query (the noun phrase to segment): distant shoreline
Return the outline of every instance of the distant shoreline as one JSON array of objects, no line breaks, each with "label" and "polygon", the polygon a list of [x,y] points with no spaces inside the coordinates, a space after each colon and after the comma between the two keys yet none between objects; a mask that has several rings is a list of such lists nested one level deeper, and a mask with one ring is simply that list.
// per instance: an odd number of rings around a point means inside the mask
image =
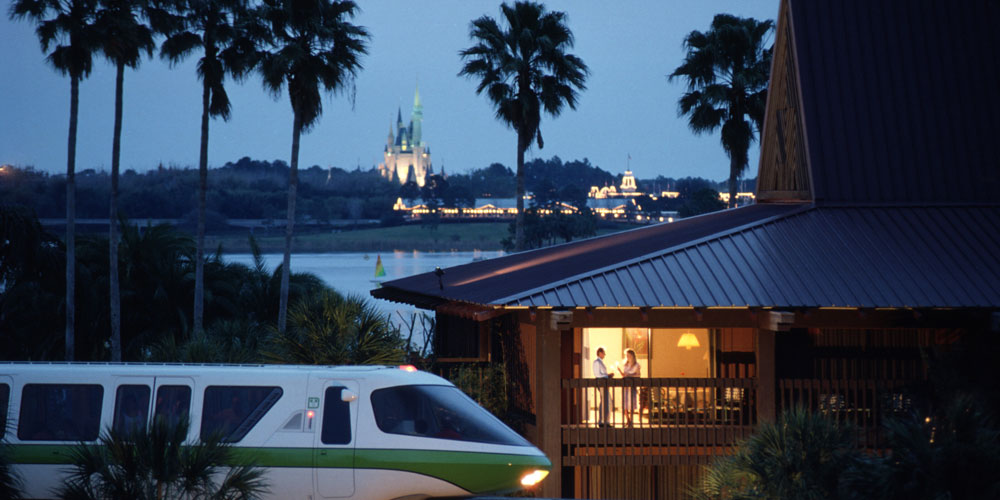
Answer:
[{"label": "distant shoreline", "polygon": [[[439,252],[462,251],[496,251],[502,249],[501,239],[507,234],[507,223],[468,223],[464,224],[441,224],[435,230],[427,226],[413,225],[334,232],[317,232],[294,235],[292,247],[292,253],[376,252],[407,251]],[[249,237],[251,233],[210,234],[206,235],[206,250],[215,251],[221,244],[223,253],[250,253]],[[284,251],[284,236],[271,233],[264,235],[255,235],[255,239],[263,253],[280,253]]]}]

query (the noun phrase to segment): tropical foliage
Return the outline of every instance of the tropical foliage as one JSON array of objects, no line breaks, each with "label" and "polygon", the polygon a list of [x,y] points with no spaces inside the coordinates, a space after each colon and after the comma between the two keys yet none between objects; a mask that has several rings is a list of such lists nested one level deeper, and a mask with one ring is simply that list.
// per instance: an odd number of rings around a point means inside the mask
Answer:
[{"label": "tropical foliage", "polygon": [[679,101],[679,114],[688,116],[690,128],[696,133],[712,132],[721,127],[721,142],[730,160],[729,190],[731,207],[735,203],[738,179],[747,168],[749,147],[762,128],[771,62],[772,48],[765,46],[774,21],[739,17],[727,14],[717,14],[707,32],[693,31],[685,37],[684,43],[687,53],[684,61],[670,76],[671,81],[681,77],[687,85],[687,91]]},{"label": "tropical foliage", "polygon": [[[168,225],[148,225],[142,228],[123,220],[118,265],[122,277],[123,327],[123,360],[140,361],[261,362],[275,335],[281,268],[269,271],[256,244],[251,238],[253,265],[223,262],[220,251],[206,257],[206,328],[201,333],[190,330],[192,308],[194,239]],[[0,332],[0,359],[21,360],[57,360],[62,352],[61,318],[52,312],[62,308],[63,282],[58,278],[66,251],[56,237],[43,230],[29,210],[21,208],[0,206]],[[339,333],[354,332],[351,362],[397,362],[404,354],[400,331],[370,304],[358,298],[342,299],[313,274],[292,272],[288,291],[295,314],[295,333],[315,326],[320,319],[304,317],[318,310],[338,321]],[[81,312],[78,330],[81,360],[109,360],[108,317],[105,298],[108,287],[107,240],[98,236],[81,239],[79,275],[81,290],[77,297]]]},{"label": "tropical foliage", "polygon": [[707,470],[700,484],[693,493],[694,498],[705,500],[714,499],[812,499],[839,498],[851,488],[848,482],[852,473],[867,460],[857,447],[851,430],[823,416],[797,409],[784,412],[777,421],[760,424],[754,434],[737,448],[732,455],[719,460]]},{"label": "tropical foliage", "polygon": [[108,499],[151,500],[185,500],[218,499],[247,500],[260,498],[268,491],[263,470],[247,462],[239,463],[231,447],[216,437],[205,437],[195,444],[185,444],[190,422],[186,419],[171,425],[164,419],[158,419],[148,428],[126,433],[109,430],[102,434],[97,443],[92,445],[80,444],[70,454],[73,464],[69,478],[58,493],[63,500],[104,500]]},{"label": "tropical foliage", "polygon": [[265,355],[268,360],[279,363],[337,365],[379,364],[386,365],[402,363],[406,354],[404,343],[398,331],[374,306],[363,299],[353,296],[344,297],[331,289],[299,301],[290,311],[287,330],[276,334],[272,340],[272,347]]},{"label": "tropical foliage", "polygon": [[574,46],[573,34],[566,24],[566,14],[558,11],[549,12],[542,4],[529,1],[516,1],[513,6],[501,4],[501,17],[504,27],[487,15],[471,21],[470,36],[475,45],[459,52],[465,63],[459,74],[479,80],[475,93],[481,94],[485,91],[496,111],[496,117],[517,132],[517,149],[516,190],[517,212],[515,224],[515,249],[519,251],[525,249],[524,218],[525,172],[524,154],[534,141],[540,149],[545,145],[539,127],[543,110],[552,116],[558,116],[565,104],[575,110],[579,90],[584,90],[588,69],[582,59],[566,52]]}]

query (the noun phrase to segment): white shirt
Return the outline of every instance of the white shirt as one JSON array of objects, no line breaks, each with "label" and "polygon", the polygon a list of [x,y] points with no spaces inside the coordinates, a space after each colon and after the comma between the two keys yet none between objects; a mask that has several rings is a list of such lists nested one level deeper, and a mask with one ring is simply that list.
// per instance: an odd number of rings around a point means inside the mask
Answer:
[{"label": "white shirt", "polygon": [[600,357],[595,359],[593,366],[593,371],[595,378],[608,378],[608,373],[605,365]]}]

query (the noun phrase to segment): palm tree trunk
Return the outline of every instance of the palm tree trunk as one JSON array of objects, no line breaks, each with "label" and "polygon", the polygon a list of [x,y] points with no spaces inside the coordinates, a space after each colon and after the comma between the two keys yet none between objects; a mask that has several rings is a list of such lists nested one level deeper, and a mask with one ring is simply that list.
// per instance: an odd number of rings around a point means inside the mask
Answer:
[{"label": "palm tree trunk", "polygon": [[118,189],[122,120],[124,63],[118,63],[116,70],[116,80],[113,142],[111,176],[111,189],[109,231],[110,308],[111,338],[111,359],[116,362],[122,359],[121,346],[120,295],[119,285],[118,242],[117,226],[118,222]]},{"label": "palm tree trunk", "polygon": [[729,200],[726,208],[732,208],[736,206],[737,183],[741,168],[740,162],[735,154],[730,157],[730,174],[728,183],[729,193]]},{"label": "palm tree trunk", "polygon": [[299,144],[301,129],[301,121],[299,113],[295,111],[293,130],[291,160],[289,176],[287,220],[280,290],[278,325],[278,331],[284,333],[286,325],[290,276],[290,257],[294,223],[297,186],[297,175]]},{"label": "palm tree trunk", "polygon": [[193,311],[193,332],[197,334],[203,330],[204,302],[204,254],[206,223],[207,164],[209,132],[209,110],[210,88],[207,77],[203,82],[203,95],[202,99],[203,109],[201,121],[201,134],[199,166],[198,217],[197,224],[197,233],[195,275],[194,302]]},{"label": "palm tree trunk", "polygon": [[525,239],[524,232],[524,206],[525,186],[524,155],[527,145],[530,140],[523,137],[524,133],[518,130],[518,147],[517,158],[516,181],[516,207],[517,211],[515,221],[515,251],[518,252],[524,250]]},{"label": "palm tree trunk", "polygon": [[75,348],[75,222],[75,160],[79,99],[79,86],[80,78],[75,75],[71,75],[71,102],[67,158],[66,195],[66,296],[65,311],[66,315],[65,336],[65,355],[66,361],[73,361]]}]

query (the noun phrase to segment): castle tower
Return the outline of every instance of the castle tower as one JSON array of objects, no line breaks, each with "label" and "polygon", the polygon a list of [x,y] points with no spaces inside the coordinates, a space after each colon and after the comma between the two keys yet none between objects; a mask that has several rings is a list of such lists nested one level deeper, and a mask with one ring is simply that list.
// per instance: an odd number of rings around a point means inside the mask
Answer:
[{"label": "castle tower", "polygon": [[391,125],[384,153],[384,162],[377,167],[381,176],[390,182],[396,180],[401,184],[405,184],[410,179],[423,188],[426,181],[426,177],[433,172],[429,148],[422,139],[423,108],[418,87],[415,92],[413,108],[409,125],[405,125],[402,119],[401,108],[397,108],[396,131],[394,136]]}]

